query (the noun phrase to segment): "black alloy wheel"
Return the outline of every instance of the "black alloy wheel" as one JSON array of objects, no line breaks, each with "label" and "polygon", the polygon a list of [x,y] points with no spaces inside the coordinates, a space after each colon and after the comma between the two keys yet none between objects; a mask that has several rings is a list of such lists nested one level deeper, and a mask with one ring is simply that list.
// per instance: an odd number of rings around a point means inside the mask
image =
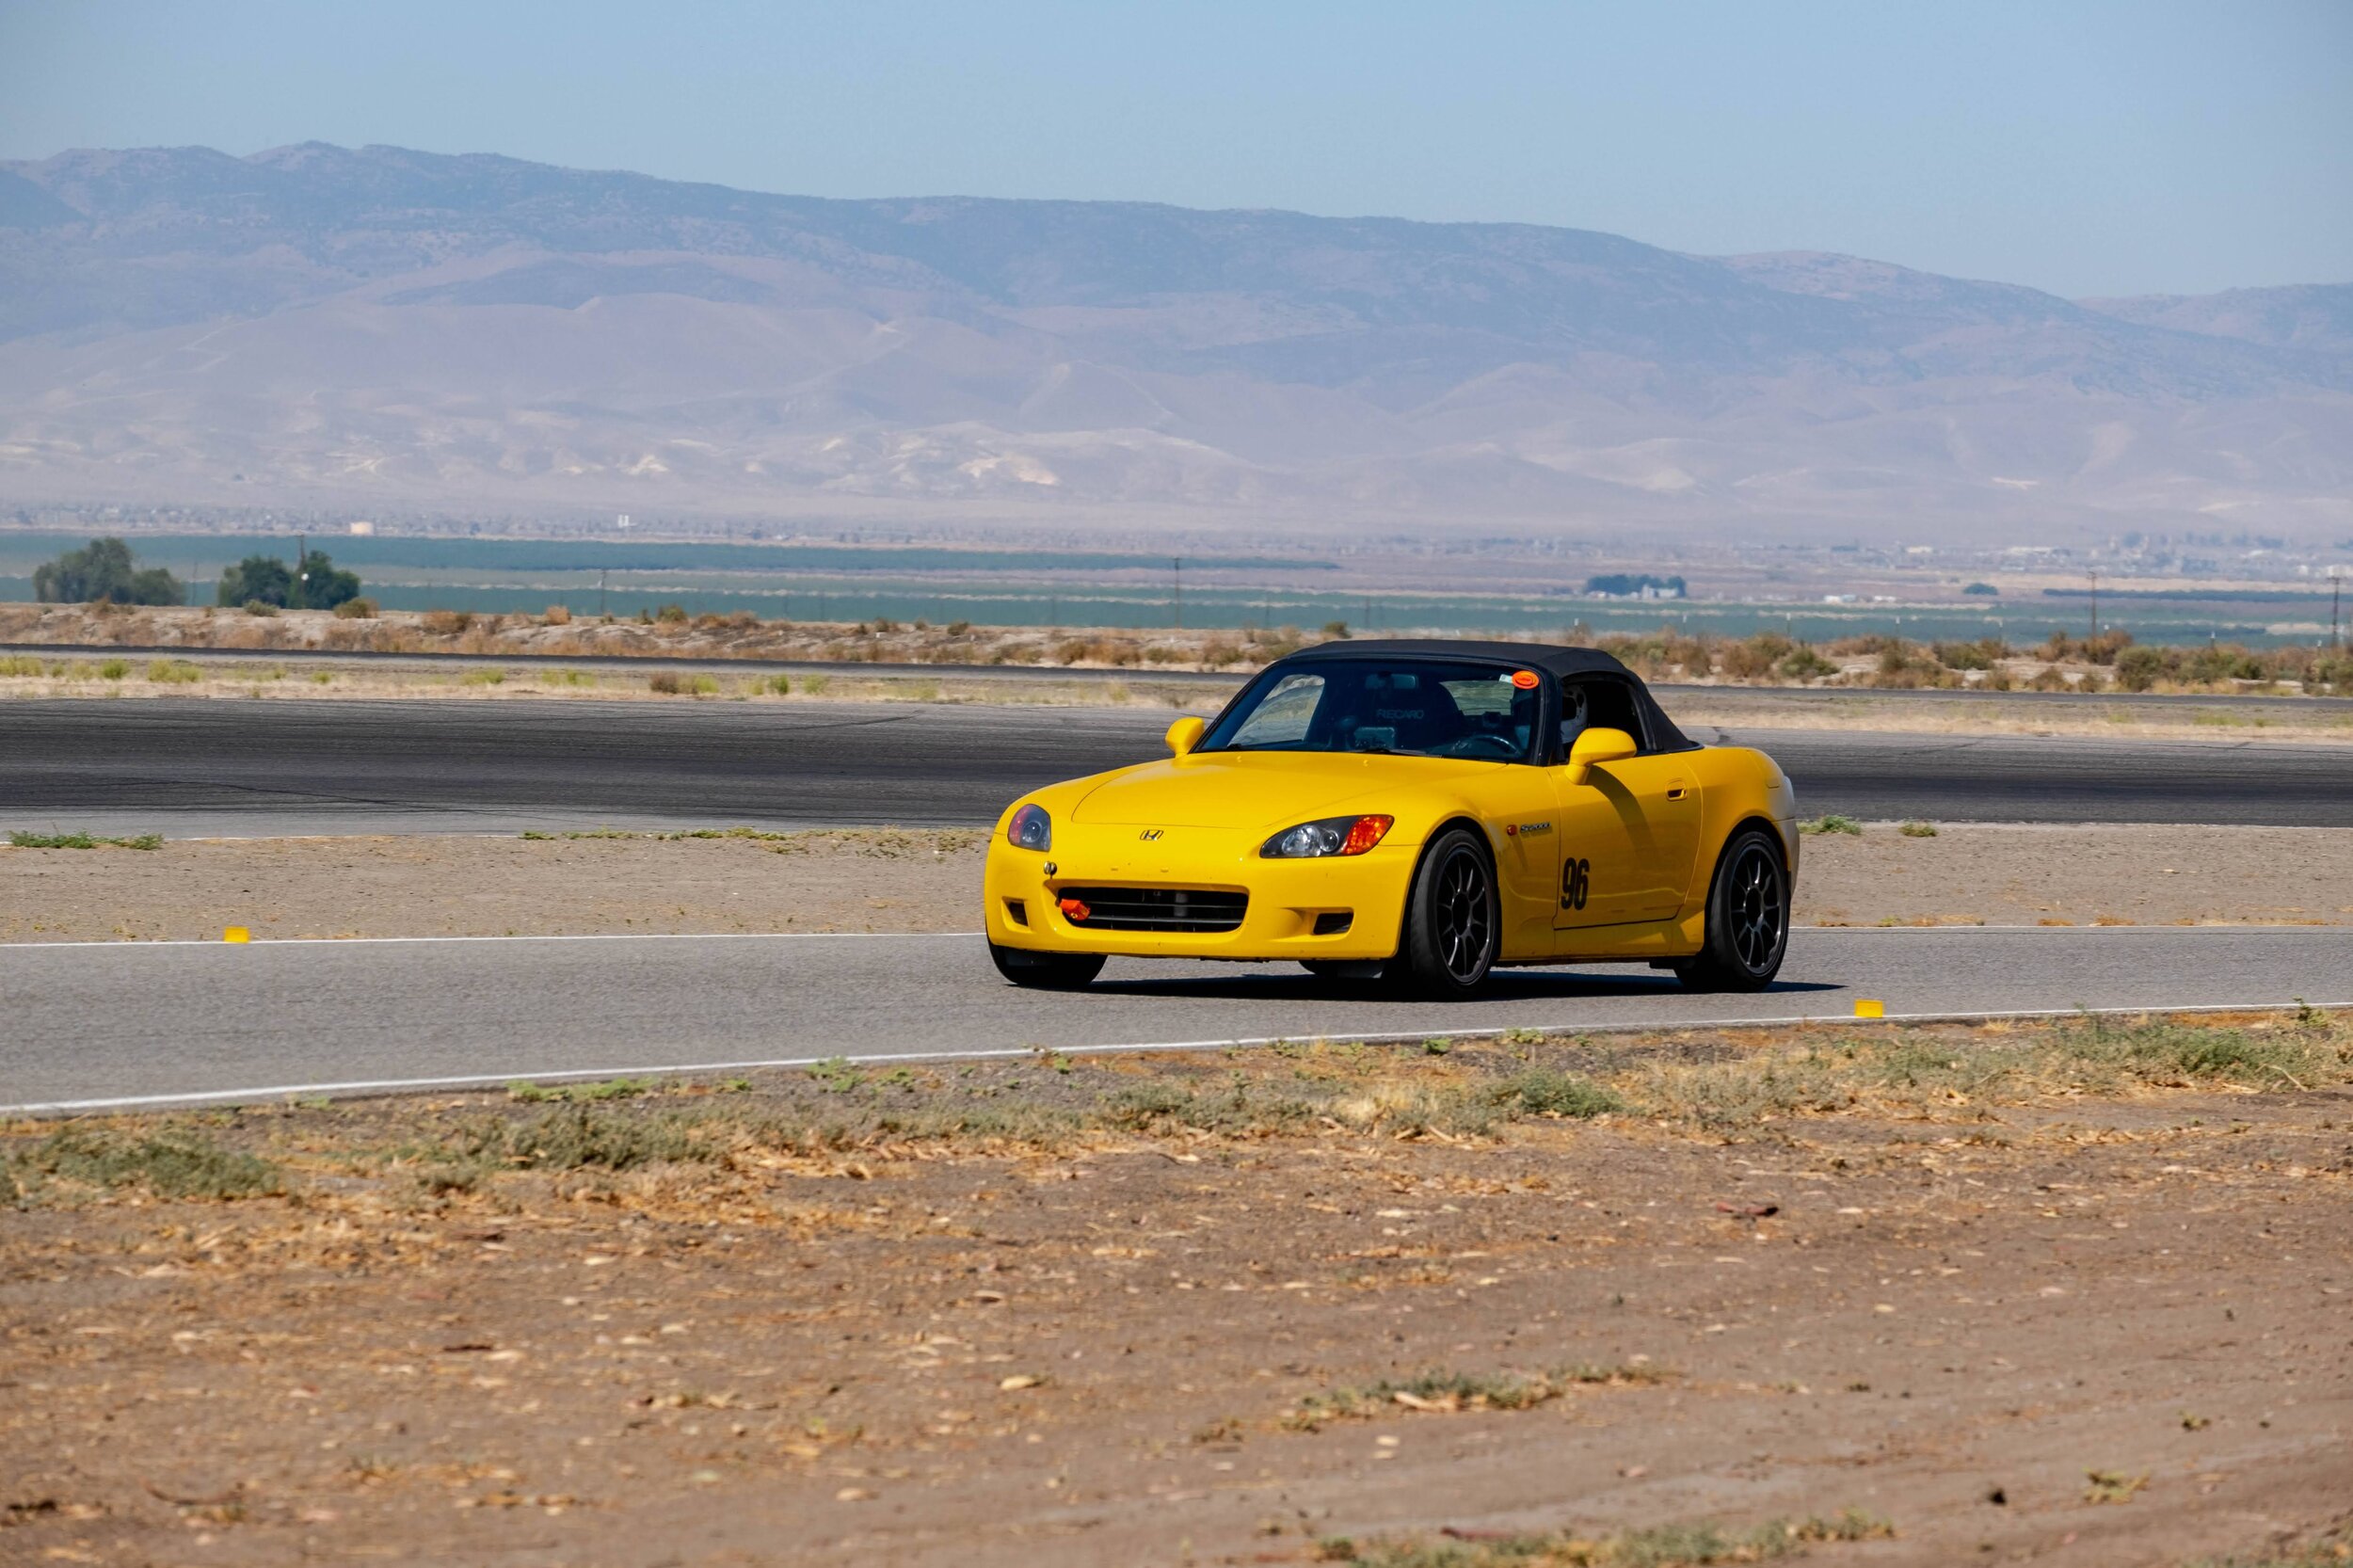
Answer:
[{"label": "black alloy wheel", "polygon": [[1704,944],[1701,952],[1676,966],[1677,976],[1691,989],[1714,991],[1753,991],[1765,989],[1777,974],[1786,952],[1790,908],[1789,878],[1777,841],[1764,829],[1750,826],[1734,835],[1720,857],[1705,913]]},{"label": "black alloy wheel", "polygon": [[1401,948],[1386,972],[1400,984],[1417,993],[1439,999],[1467,998],[1483,983],[1498,953],[1499,905],[1494,874],[1482,839],[1467,829],[1457,828],[1441,835],[1426,854],[1410,891]]},{"label": "black alloy wheel", "polygon": [[1053,953],[1008,947],[990,942],[989,953],[1000,975],[1015,985],[1026,988],[1056,990],[1079,990],[1095,981],[1106,962],[1104,955]]}]

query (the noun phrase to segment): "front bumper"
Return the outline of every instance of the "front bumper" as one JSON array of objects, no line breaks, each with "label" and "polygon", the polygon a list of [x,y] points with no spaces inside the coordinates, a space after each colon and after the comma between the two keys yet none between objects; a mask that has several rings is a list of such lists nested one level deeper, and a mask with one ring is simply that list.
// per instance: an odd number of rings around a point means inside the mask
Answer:
[{"label": "front bumper", "polygon": [[[988,851],[984,876],[984,928],[992,943],[1032,951],[1239,960],[1381,959],[1395,953],[1418,844],[1388,840],[1360,856],[1293,860],[1266,859],[1257,854],[1264,833],[1172,828],[1160,845],[1141,840],[1136,826],[1069,826],[1057,823],[1053,851],[1018,850],[998,836]],[[1228,932],[1200,932],[1094,928],[1066,917],[1058,905],[1064,889],[1085,888],[1176,888],[1245,893],[1249,901],[1241,924]],[[1344,912],[1347,929],[1318,934],[1319,918],[1328,927]]]}]

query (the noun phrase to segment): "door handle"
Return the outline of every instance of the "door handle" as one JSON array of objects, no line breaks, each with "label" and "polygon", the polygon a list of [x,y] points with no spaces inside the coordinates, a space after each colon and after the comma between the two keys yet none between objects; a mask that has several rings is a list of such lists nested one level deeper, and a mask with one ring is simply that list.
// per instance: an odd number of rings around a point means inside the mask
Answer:
[{"label": "door handle", "polygon": [[1686,788],[1683,784],[1677,783],[1670,786],[1666,792],[1666,798],[1671,801],[1680,800],[1686,795]]}]

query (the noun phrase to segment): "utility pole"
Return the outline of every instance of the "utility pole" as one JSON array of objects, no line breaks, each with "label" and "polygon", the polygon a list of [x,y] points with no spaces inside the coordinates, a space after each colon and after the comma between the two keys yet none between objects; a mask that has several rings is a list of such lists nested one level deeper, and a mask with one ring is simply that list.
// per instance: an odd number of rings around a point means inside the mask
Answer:
[{"label": "utility pole", "polygon": [[294,578],[293,592],[296,602],[294,607],[297,609],[307,607],[307,596],[304,592],[303,585],[307,578],[307,536],[297,533],[297,557]]},{"label": "utility pole", "polygon": [[600,567],[600,577],[599,616],[600,620],[606,617],[606,592],[609,568]]}]

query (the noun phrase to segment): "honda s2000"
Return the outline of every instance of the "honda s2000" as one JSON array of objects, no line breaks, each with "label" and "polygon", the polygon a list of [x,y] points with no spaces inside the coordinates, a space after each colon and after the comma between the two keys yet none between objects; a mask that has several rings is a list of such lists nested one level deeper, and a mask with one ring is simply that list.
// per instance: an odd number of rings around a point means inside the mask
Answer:
[{"label": "honda s2000", "polygon": [[991,954],[1015,984],[1067,989],[1091,983],[1110,955],[1297,962],[1319,973],[1377,977],[1427,996],[1467,996],[1496,966],[1646,960],[1701,989],[1757,989],[1771,982],[1783,960],[1800,845],[1792,787],[1772,760],[1752,748],[1697,745],[1673,726],[1639,678],[1599,650],[1495,643],[1401,641],[1324,645],[1278,661],[1258,674],[1213,721],[1181,717],[1167,730],[1170,758],[1054,785],[1016,800],[998,822],[985,862],[984,916]]}]

